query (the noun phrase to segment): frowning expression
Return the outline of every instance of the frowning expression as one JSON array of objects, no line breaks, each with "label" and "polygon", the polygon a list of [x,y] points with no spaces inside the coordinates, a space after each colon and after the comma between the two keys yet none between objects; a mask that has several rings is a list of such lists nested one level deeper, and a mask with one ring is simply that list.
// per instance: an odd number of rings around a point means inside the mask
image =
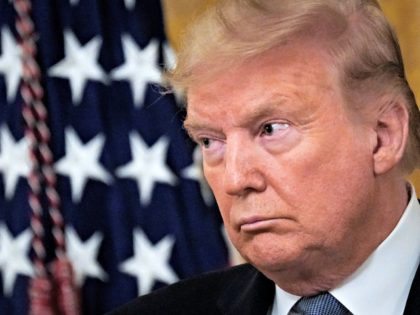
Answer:
[{"label": "frowning expression", "polygon": [[328,59],[320,53],[317,47],[295,44],[289,47],[273,50],[219,74],[207,82],[191,86],[188,91],[188,113],[185,125],[190,134],[202,147],[204,173],[214,193],[231,240],[245,258],[267,273],[310,263],[322,263],[327,258],[340,260],[355,253],[370,224],[368,196],[372,193],[372,176],[371,149],[364,125],[351,119],[341,94],[336,71],[328,65]]}]

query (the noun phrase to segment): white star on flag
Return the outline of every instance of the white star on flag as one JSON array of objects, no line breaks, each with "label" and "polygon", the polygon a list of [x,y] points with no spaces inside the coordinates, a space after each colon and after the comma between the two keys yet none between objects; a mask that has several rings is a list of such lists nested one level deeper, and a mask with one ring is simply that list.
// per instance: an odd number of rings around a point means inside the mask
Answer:
[{"label": "white star on flag", "polygon": [[102,42],[99,36],[92,39],[83,46],[79,42],[73,33],[67,30],[68,31],[64,31],[65,49],[65,58],[54,65],[48,70],[48,75],[56,77],[65,78],[69,80],[71,89],[73,104],[77,105],[81,102],[85,86],[88,80],[96,80],[107,84],[107,78],[105,73],[97,62],[100,48]]},{"label": "white star on flag", "polygon": [[77,287],[82,287],[86,277],[92,277],[97,278],[103,281],[107,280],[108,276],[101,267],[96,258],[98,254],[99,248],[103,238],[102,234],[96,231],[89,239],[84,242],[80,239],[73,227],[67,227],[65,232],[66,236],[66,243],[68,256],[74,268]]},{"label": "white star on flag", "polygon": [[181,171],[182,176],[188,179],[199,181],[201,192],[203,199],[208,206],[211,206],[214,201],[214,198],[211,190],[204,176],[202,166],[202,157],[201,150],[199,146],[197,146],[194,151],[193,156],[193,164]]},{"label": "white star on flag", "polygon": [[131,275],[137,278],[138,292],[140,296],[151,291],[156,280],[169,284],[176,282],[179,278],[171,267],[169,261],[174,244],[175,241],[173,237],[167,236],[160,240],[157,244],[153,245],[149,240],[145,234],[140,228],[136,228],[133,233],[134,237],[134,244],[133,248],[134,252],[134,256],[133,256],[122,263],[119,268],[123,272]]},{"label": "white star on flag", "polygon": [[5,195],[7,199],[11,199],[14,194],[19,177],[26,177],[29,175],[31,168],[31,164],[29,158],[29,144],[26,138],[22,138],[19,142],[16,143],[7,126],[3,125],[0,130],[0,170],[3,174],[5,189]]},{"label": "white star on flag", "polygon": [[31,262],[28,257],[32,236],[32,232],[28,229],[21,233],[15,240],[4,223],[0,223],[0,270],[2,271],[3,285],[3,291],[5,295],[11,297],[16,278],[18,275],[33,276],[34,274],[33,268]]},{"label": "white star on flag", "polygon": [[125,59],[125,63],[111,71],[110,75],[113,80],[125,80],[129,81],[132,90],[134,102],[136,107],[140,107],[143,103],[144,98],[147,86],[149,82],[161,83],[162,79],[161,69],[157,65],[158,61],[159,45],[157,40],[151,40],[148,45],[142,50],[139,48],[130,35],[122,35],[122,42]]},{"label": "white star on flag", "polygon": [[69,127],[65,132],[65,139],[66,155],[55,164],[55,170],[59,173],[70,177],[72,192],[72,198],[73,202],[78,202],[80,201],[88,179],[92,179],[101,181],[107,184],[111,183],[112,178],[100,163],[99,160],[105,141],[105,137],[101,134],[99,134],[84,145],[73,129]]},{"label": "white star on flag", "polygon": [[133,10],[136,4],[136,0],[124,0],[125,6],[128,10]]},{"label": "white star on flag", "polygon": [[129,136],[131,149],[132,159],[129,163],[118,168],[116,171],[117,176],[124,178],[131,178],[137,181],[138,187],[140,194],[140,200],[143,205],[148,205],[151,199],[155,183],[158,182],[173,185],[176,183],[176,178],[165,162],[169,144],[169,140],[165,137],[161,137],[150,149],[138,133],[131,132]]},{"label": "white star on flag", "polygon": [[11,32],[7,27],[3,27],[1,32],[2,54],[0,57],[0,72],[5,76],[5,80],[7,91],[7,101],[10,103],[16,95],[19,85],[22,74],[22,66],[21,59],[22,51],[20,47],[16,42]]}]

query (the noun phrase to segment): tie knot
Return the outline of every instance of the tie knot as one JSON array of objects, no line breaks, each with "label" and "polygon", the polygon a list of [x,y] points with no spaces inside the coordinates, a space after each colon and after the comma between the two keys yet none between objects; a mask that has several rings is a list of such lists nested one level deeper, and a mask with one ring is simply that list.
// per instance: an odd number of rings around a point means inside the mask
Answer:
[{"label": "tie knot", "polygon": [[306,297],[301,298],[294,306],[293,310],[299,314],[306,315],[347,315],[351,313],[336,299],[328,292],[325,292],[314,296]]}]

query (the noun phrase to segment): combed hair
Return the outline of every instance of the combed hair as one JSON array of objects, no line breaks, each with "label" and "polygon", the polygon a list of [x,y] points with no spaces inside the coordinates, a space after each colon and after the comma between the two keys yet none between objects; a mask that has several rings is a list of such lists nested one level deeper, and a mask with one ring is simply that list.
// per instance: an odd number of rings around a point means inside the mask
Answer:
[{"label": "combed hair", "polygon": [[397,100],[402,101],[408,110],[410,119],[409,124],[410,132],[405,154],[401,163],[402,170],[407,173],[420,166],[420,114],[412,91],[407,81],[398,41],[392,28],[387,21],[377,0],[224,0],[208,10],[192,24],[185,36],[179,55],[177,66],[168,76],[172,86],[187,91],[190,84],[198,84],[221,72],[228,67],[237,65],[249,59],[294,40],[317,39],[331,58],[331,65],[339,69],[341,89],[351,109],[361,110],[370,99],[377,99],[384,95],[392,95]]}]

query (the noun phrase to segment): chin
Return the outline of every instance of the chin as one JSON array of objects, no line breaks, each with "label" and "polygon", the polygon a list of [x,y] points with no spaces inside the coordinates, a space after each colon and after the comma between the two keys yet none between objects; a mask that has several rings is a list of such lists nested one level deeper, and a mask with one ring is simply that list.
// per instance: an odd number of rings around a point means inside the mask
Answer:
[{"label": "chin", "polygon": [[286,270],[296,265],[301,260],[303,251],[297,244],[296,240],[293,241],[285,239],[282,237],[275,237],[271,235],[267,235],[265,236],[255,237],[250,241],[239,247],[239,251],[246,260],[263,272]]}]

